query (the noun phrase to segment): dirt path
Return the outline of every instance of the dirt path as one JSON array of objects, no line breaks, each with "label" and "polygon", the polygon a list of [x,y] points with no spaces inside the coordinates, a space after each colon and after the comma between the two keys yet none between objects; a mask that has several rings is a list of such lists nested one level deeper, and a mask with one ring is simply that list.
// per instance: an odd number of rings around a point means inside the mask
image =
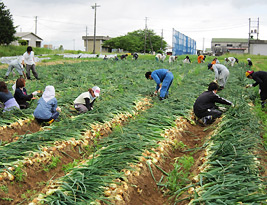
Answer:
[{"label": "dirt path", "polygon": [[[164,191],[161,191],[156,184],[147,165],[144,163],[144,169],[140,172],[140,176],[130,178],[128,184],[129,189],[124,195],[123,197],[127,205],[164,205],[173,204],[173,200],[169,200],[168,196],[164,196]],[[194,164],[191,169],[191,176],[196,176],[199,172],[198,168],[202,163],[201,159],[204,155],[205,149],[197,149],[190,151],[186,152],[180,149],[176,149],[174,150],[170,149],[165,152],[165,158],[160,161],[159,165],[164,171],[169,172],[173,169],[173,163],[175,162],[175,158],[180,157],[184,155],[192,155],[194,159]],[[181,136],[176,136],[176,139],[183,142],[186,146],[186,149],[191,149],[201,147],[210,135],[213,129],[207,129],[207,127],[202,127],[198,125],[192,125],[188,122],[186,122],[186,127]],[[152,165],[151,164],[153,174],[157,182],[159,182],[163,174],[159,169]],[[188,204],[190,200],[185,200],[178,204]],[[181,196],[186,198],[190,196],[186,193]]]}]

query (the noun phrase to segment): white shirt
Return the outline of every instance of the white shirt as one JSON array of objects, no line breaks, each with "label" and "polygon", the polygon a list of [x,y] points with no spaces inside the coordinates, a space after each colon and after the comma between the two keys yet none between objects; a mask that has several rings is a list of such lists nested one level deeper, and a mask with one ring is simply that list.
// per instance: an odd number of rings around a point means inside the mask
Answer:
[{"label": "white shirt", "polygon": [[85,98],[89,98],[91,103],[95,98],[93,97],[92,96],[89,92],[88,90],[87,92],[85,92],[81,94],[74,100],[74,104],[86,104],[85,99]]},{"label": "white shirt", "polygon": [[32,50],[29,55],[28,52],[25,52],[23,55],[25,64],[27,65],[31,65],[35,64],[34,59],[34,53]]}]

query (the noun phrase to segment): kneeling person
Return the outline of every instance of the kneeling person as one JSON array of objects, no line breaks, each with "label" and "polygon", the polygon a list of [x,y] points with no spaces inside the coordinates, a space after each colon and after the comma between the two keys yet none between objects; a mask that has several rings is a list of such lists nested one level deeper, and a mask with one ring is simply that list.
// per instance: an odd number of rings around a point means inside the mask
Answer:
[{"label": "kneeling person", "polygon": [[193,107],[194,112],[197,117],[201,119],[204,124],[210,124],[214,122],[216,118],[219,118],[222,114],[221,110],[215,109],[218,107],[214,104],[217,103],[229,105],[230,105],[234,106],[235,105],[231,102],[223,98],[216,94],[218,90],[219,87],[217,83],[213,82],[211,82],[208,87],[208,91],[203,92],[196,100]]},{"label": "kneeling person", "polygon": [[80,114],[84,113],[93,109],[93,103],[95,102],[96,96],[97,98],[100,94],[100,88],[96,86],[92,87],[94,88],[89,88],[88,91],[81,94],[74,100],[74,106],[75,108],[79,113]]}]

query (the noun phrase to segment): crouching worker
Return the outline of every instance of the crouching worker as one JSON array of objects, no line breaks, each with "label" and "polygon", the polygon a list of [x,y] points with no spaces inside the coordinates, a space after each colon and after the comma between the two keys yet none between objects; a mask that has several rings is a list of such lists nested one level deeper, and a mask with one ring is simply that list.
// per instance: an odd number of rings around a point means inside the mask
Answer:
[{"label": "crouching worker", "polygon": [[30,101],[33,97],[34,96],[36,96],[38,92],[36,91],[29,95],[27,95],[27,91],[25,87],[25,79],[21,77],[22,78],[18,78],[16,82],[16,87],[14,95],[14,97],[19,105],[20,107],[20,109],[25,109],[29,108],[29,103],[26,101]]},{"label": "crouching worker", "polygon": [[0,107],[5,109],[3,111],[3,112],[12,110],[13,109],[20,109],[20,108],[17,102],[10,91],[7,88],[7,84],[6,86],[5,82],[1,81],[0,84],[0,101],[5,104],[3,106],[1,103]]},{"label": "crouching worker", "polygon": [[245,87],[247,88],[250,87],[254,87],[258,85],[259,85],[259,91],[261,100],[261,104],[262,108],[264,108],[266,103],[267,95],[267,72],[263,71],[259,71],[255,72],[252,70],[247,70],[245,74],[247,78],[252,79],[256,82],[253,84],[249,84]]},{"label": "crouching worker", "polygon": [[221,111],[217,109],[218,107],[214,104],[217,103],[229,105],[233,105],[231,106],[234,107],[233,103],[223,98],[222,98],[216,94],[218,90],[219,87],[217,83],[213,82],[211,82],[208,87],[208,91],[203,92],[196,100],[193,107],[194,114],[201,120],[204,125],[210,124],[212,123],[218,118],[222,115],[222,111]]},{"label": "crouching worker", "polygon": [[100,88],[97,86],[92,87],[94,88],[89,88],[88,91],[81,94],[74,100],[74,107],[79,113],[80,114],[84,113],[93,109],[93,105],[97,96],[98,98],[100,94]]},{"label": "crouching worker", "polygon": [[46,86],[45,91],[44,91],[42,96],[38,101],[37,107],[36,108],[34,112],[34,116],[38,123],[48,122],[50,124],[54,121],[59,117],[59,112],[62,110],[58,107],[57,106],[57,100],[55,97],[55,90],[54,86]]},{"label": "crouching worker", "polygon": [[156,89],[154,93],[156,96],[158,92],[160,92],[160,96],[159,99],[162,100],[168,97],[168,91],[172,83],[174,77],[173,76],[172,72],[166,69],[159,69],[152,72],[146,72],[145,77],[148,79],[153,80],[155,81],[157,85],[156,84]]}]

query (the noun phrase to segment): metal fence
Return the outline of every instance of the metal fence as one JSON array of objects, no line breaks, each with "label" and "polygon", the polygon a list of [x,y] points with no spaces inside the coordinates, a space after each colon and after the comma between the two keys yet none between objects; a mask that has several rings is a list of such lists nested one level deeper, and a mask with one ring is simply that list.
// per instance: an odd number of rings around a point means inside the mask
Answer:
[{"label": "metal fence", "polygon": [[172,43],[172,55],[176,55],[191,54],[196,54],[196,41],[174,29],[173,28]]}]

